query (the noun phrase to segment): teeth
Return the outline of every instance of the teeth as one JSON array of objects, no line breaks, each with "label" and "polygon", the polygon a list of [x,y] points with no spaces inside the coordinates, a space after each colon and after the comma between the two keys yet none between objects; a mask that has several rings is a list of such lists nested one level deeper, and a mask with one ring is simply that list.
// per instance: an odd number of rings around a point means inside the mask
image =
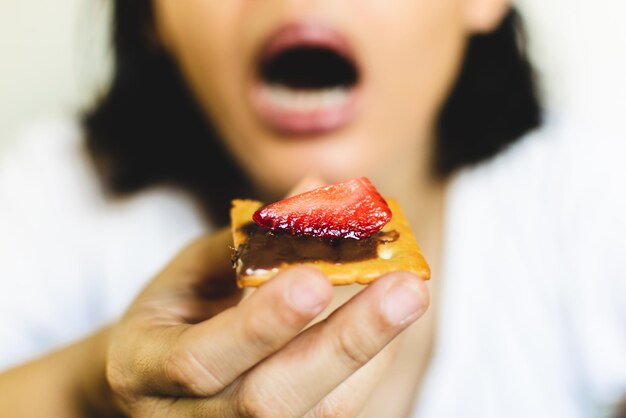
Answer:
[{"label": "teeth", "polygon": [[312,90],[294,89],[281,85],[266,85],[263,92],[266,100],[281,110],[290,111],[313,111],[321,109],[333,108],[342,106],[347,100],[349,96],[349,90],[344,87],[336,87]]}]

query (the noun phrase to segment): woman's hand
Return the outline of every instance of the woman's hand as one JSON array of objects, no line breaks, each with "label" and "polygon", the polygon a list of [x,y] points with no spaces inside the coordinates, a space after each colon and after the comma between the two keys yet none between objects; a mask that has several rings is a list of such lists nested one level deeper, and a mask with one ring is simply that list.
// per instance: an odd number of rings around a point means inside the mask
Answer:
[{"label": "woman's hand", "polygon": [[241,301],[229,261],[230,233],[225,230],[216,235],[198,240],[182,252],[143,292],[112,331],[106,364],[107,377],[117,403],[125,413],[140,417],[174,416],[179,417],[251,417],[354,416],[361,409],[389,357],[378,353],[404,329],[424,313],[428,305],[428,293],[424,284],[415,276],[400,272],[384,276],[366,288],[324,320],[304,330],[331,302],[334,291],[325,276],[313,269],[294,268],[282,273]]}]

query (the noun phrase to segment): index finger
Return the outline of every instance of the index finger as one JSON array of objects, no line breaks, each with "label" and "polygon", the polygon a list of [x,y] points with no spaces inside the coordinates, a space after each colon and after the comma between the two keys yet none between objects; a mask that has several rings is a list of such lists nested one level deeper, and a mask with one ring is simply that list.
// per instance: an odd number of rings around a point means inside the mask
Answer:
[{"label": "index finger", "polygon": [[330,301],[332,294],[332,288],[326,277],[318,271],[308,268],[292,268],[281,273],[261,287],[255,294],[233,307],[203,322],[193,325],[155,326],[153,319],[148,323],[141,323],[142,329],[136,329],[133,335],[133,351],[124,358],[124,368],[134,376],[130,386],[136,391],[149,395],[166,395],[207,397],[219,392],[246,371],[293,339],[311,319],[321,312]]},{"label": "index finger", "polygon": [[[369,286],[325,320],[302,333],[281,350],[251,370],[239,387],[238,392],[244,412],[264,407],[275,412],[275,416],[302,416],[334,389],[373,358],[403,330],[425,312],[429,303],[428,289],[420,279],[410,273],[396,272],[382,277]],[[260,393],[254,388],[272,388]]]}]

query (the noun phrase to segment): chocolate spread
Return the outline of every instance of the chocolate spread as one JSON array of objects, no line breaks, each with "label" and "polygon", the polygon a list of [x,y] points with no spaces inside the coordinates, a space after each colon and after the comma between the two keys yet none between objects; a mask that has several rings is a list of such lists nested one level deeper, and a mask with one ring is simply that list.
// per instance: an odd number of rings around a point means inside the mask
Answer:
[{"label": "chocolate spread", "polygon": [[353,262],[377,258],[379,245],[395,241],[399,238],[399,234],[396,230],[385,232],[380,231],[366,238],[360,239],[345,238],[337,239],[332,239],[304,236],[294,236],[287,233],[276,233],[251,222],[242,226],[239,231],[247,235],[248,239],[239,247],[234,255],[236,264],[240,266],[242,272],[248,272],[261,269],[270,270],[284,263],[290,264],[307,262],[320,261],[335,263]]}]

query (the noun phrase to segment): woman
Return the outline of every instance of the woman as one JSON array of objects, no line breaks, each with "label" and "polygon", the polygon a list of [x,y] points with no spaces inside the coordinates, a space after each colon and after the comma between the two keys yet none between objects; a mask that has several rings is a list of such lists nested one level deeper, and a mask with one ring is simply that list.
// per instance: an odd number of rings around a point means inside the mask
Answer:
[{"label": "woman", "polygon": [[[621,197],[598,191],[603,166],[587,159],[586,185],[575,171],[586,145],[529,137],[494,159],[488,159],[539,125],[539,106],[516,15],[505,0],[313,2],[232,2],[116,1],[116,75],[109,91],[85,122],[86,150],[93,167],[66,140],[61,156],[73,149],[77,158],[37,167],[37,194],[50,193],[49,217],[42,223],[25,213],[38,238],[22,238],[25,229],[13,225],[18,242],[7,261],[12,276],[27,282],[3,292],[5,309],[16,317],[4,329],[13,360],[33,342],[58,343],[106,321],[112,321],[92,336],[0,375],[0,412],[20,416],[356,416],[480,416],[592,416],[600,408],[612,408],[625,388],[623,324],[616,237],[614,221],[624,206]],[[233,285],[225,223],[230,198],[246,196],[272,201],[290,192],[365,174],[386,194],[399,197],[434,272],[430,289],[409,273],[391,273],[364,289],[332,289],[318,271],[298,268],[287,271],[243,300]],[[131,297],[180,242],[205,229],[217,231],[190,244],[131,301]],[[66,238],[77,257],[66,262],[68,250],[45,240],[68,232],[55,226],[68,217],[82,229]],[[40,241],[45,263],[20,262],[21,246]],[[595,189],[601,210],[569,205]],[[60,291],[41,279],[51,272],[68,278]],[[53,172],[71,168],[69,186],[48,179]],[[94,172],[108,191],[108,202],[94,186]],[[23,198],[9,180],[4,181],[9,198]],[[34,295],[30,307],[20,303],[19,292]],[[54,333],[59,321],[72,326],[68,334]],[[83,137],[82,133],[59,127],[63,137]],[[437,308],[424,315],[431,299]],[[480,162],[472,171],[459,169]]]}]

